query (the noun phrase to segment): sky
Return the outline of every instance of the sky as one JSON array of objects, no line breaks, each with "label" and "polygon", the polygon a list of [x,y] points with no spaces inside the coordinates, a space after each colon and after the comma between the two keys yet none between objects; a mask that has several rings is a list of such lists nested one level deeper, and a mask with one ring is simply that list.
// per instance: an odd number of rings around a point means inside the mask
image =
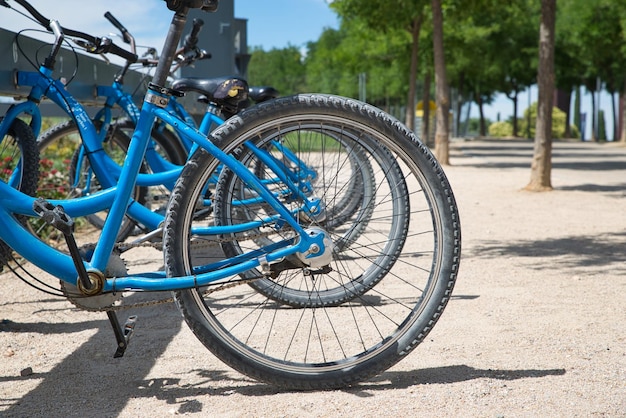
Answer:
[{"label": "sky", "polygon": [[[235,1],[235,17],[247,19],[248,31],[248,43],[250,47],[259,46],[266,50],[290,46],[305,47],[307,42],[316,41],[325,28],[339,28],[339,22],[337,17],[328,5],[329,0],[221,0],[222,2]],[[135,37],[139,45],[161,45],[172,15],[162,0],[97,0],[89,2],[89,9],[83,6],[84,2],[77,0],[29,0],[44,16],[57,19],[64,25],[90,33],[104,35],[111,32],[111,25],[102,15],[109,10],[114,16],[118,17]],[[503,95],[498,95],[491,105],[485,107],[485,116],[492,121],[509,119],[513,112],[512,102]],[[34,26],[25,19],[6,9],[0,7],[0,26],[11,31]],[[528,91],[520,93],[518,116],[522,117],[524,109],[528,106]],[[607,115],[611,112],[609,97],[603,94],[601,101],[602,107]],[[590,119],[590,94],[584,94],[582,103],[584,109]],[[530,93],[531,103],[537,100],[537,88],[531,88]],[[478,117],[478,109],[474,104],[470,110],[470,117]],[[612,130],[612,120],[607,117],[607,130]],[[122,16],[144,16],[143,18],[127,19]],[[590,125],[585,136],[590,137]]]},{"label": "sky", "polygon": [[283,48],[289,45],[304,47],[308,41],[316,41],[326,27],[338,29],[339,23],[336,15],[330,8],[326,0],[235,0],[235,17],[248,19],[248,43],[250,47],[261,46],[266,50],[274,48]]},{"label": "sky", "polygon": [[[260,46],[267,50],[274,48],[281,48],[291,45],[302,47],[308,42],[317,40],[325,27],[339,28],[338,19],[325,0],[221,0],[221,2],[234,1],[235,17],[248,20],[248,46]],[[162,0],[89,0],[89,8],[84,7],[84,1],[74,0],[29,0],[30,3],[46,17],[58,20],[62,25],[97,35],[105,35],[113,31],[111,25],[102,15],[108,10],[125,25],[136,39],[138,44],[151,45],[161,45],[172,15]],[[2,8],[0,12],[0,26],[5,29],[16,30],[36,26],[12,11]],[[124,16],[144,16],[141,18],[124,18]],[[16,5],[16,10],[21,8],[10,0],[11,4]]]}]

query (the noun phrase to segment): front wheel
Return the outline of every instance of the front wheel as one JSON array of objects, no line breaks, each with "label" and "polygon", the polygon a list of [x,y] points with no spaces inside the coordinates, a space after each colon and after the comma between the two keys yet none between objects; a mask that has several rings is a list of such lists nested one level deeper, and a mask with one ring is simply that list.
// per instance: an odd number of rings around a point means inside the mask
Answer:
[{"label": "front wheel", "polygon": [[[268,102],[246,110],[212,133],[218,146],[240,159],[249,139],[258,143],[283,139],[303,162],[306,155],[321,157],[317,171],[323,180],[314,184],[312,192],[332,215],[333,202],[351,181],[338,167],[348,167],[350,150],[359,149],[359,158],[367,158],[374,173],[373,197],[360,201],[354,214],[334,224],[323,216],[304,216],[295,197],[282,192],[278,182],[267,186],[289,207],[303,226],[323,228],[339,246],[328,265],[311,269],[289,259],[241,274],[214,286],[177,291],[174,298],[188,325],[208,349],[231,367],[255,379],[290,389],[314,390],[345,387],[377,375],[401,360],[423,340],[444,311],[456,279],[460,255],[460,224],[456,205],[449,183],[433,155],[405,126],[378,109],[353,100],[328,95],[300,95]],[[218,164],[205,152],[197,152],[188,163],[173,193],[167,216],[164,241],[167,275],[173,278],[204,270],[206,245],[217,243],[239,257],[233,260],[244,262],[247,257],[260,259],[268,246],[289,235],[270,208],[235,178],[219,185],[215,199],[215,220],[197,217],[207,184]],[[242,227],[247,223],[258,226],[246,232],[227,233],[211,238],[196,234],[207,226]],[[343,299],[337,303],[303,303],[307,300],[325,301],[332,293]],[[335,140],[339,145],[325,148],[325,137]],[[263,286],[247,286],[256,279]],[[366,222],[366,228],[358,228],[358,222]]]}]

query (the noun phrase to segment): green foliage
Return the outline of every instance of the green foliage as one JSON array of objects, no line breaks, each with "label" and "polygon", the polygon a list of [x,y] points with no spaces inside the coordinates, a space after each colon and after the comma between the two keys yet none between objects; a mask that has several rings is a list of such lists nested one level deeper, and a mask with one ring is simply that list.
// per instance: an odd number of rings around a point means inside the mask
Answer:
[{"label": "green foliage", "polygon": [[538,11],[535,0],[520,0],[513,2],[503,2],[495,0],[448,0],[445,19],[446,60],[451,83],[455,87],[466,97],[472,97],[477,104],[490,102],[498,91],[513,97],[527,86],[532,85],[536,78]]},{"label": "green foliage", "polygon": [[0,177],[5,181],[11,177],[16,167],[17,162],[14,157],[15,156],[9,155],[4,156],[4,151],[0,155]]},{"label": "green foliage", "polygon": [[267,52],[258,48],[252,49],[251,59],[248,68],[248,80],[251,85],[260,85],[271,86],[275,88],[283,95],[287,95],[305,92],[307,90],[305,74],[305,67],[303,57],[298,48],[294,46],[289,46],[283,49],[273,49]]},{"label": "green foliage", "polygon": [[511,137],[513,134],[513,127],[512,123],[505,121],[494,122],[494,123],[490,124],[488,130],[489,136],[501,138],[504,137]]},{"label": "green foliage", "polygon": [[609,92],[614,92],[620,89],[623,85],[626,75],[623,69],[626,65],[626,11],[623,0],[559,0],[559,4],[557,20],[557,58],[556,62],[557,80],[558,85],[564,85],[560,80],[568,77],[572,79],[569,84],[573,86],[583,84],[591,91],[595,91],[598,76],[605,82]]},{"label": "green foliage", "polygon": [[578,131],[581,125],[581,110],[580,112],[581,106],[581,96],[580,87],[577,86],[575,89],[574,114],[573,116],[574,120],[574,125]]},{"label": "green foliage", "polygon": [[412,21],[421,11],[425,5],[430,4],[430,0],[335,0],[329,5],[345,20],[357,19],[366,22],[369,27],[375,30],[380,31],[396,30],[398,28],[409,30]]},{"label": "green foliage", "polygon": [[70,160],[66,159],[58,159],[42,158],[40,161],[39,191],[38,196],[48,199],[63,199],[69,195],[67,174],[62,174],[68,172],[67,168],[60,170],[57,167],[61,165],[69,167]]},{"label": "green foliage", "polygon": [[[557,139],[564,138],[566,122],[566,113],[553,106],[552,115],[552,138]],[[535,136],[537,109],[537,101],[524,111],[524,116],[522,122],[520,131],[524,134],[528,133],[528,129],[529,111],[530,113],[530,133],[531,137]],[[579,130],[573,125],[570,126],[572,136],[575,138],[579,138]]]},{"label": "green foliage", "polygon": [[[412,40],[409,31],[412,22],[419,13],[424,13],[419,45],[418,79],[427,72],[432,72],[432,19],[429,0],[335,0],[329,4],[341,17],[339,29],[326,29],[318,40],[308,44],[306,52],[292,46],[272,51],[253,50],[249,70],[250,84],[269,84],[279,89],[282,95],[306,90],[331,93],[358,98],[358,74],[367,73],[367,100],[382,107],[406,105],[408,90],[409,65]],[[487,104],[499,93],[504,93],[514,100],[518,92],[537,82],[538,38],[540,2],[533,0],[444,0],[443,4],[444,20],[444,39],[448,80],[464,99]],[[597,76],[605,83],[609,91],[620,90],[626,80],[626,11],[622,0],[559,0],[557,21],[555,58],[556,84],[561,89],[569,91],[582,84],[595,91]],[[526,135],[523,119],[518,130],[521,135]]]},{"label": "green foliage", "polygon": [[580,138],[580,133],[579,128],[575,125],[570,125],[570,130],[571,138]]},{"label": "green foliage", "polygon": [[358,78],[360,73],[365,73],[367,77],[367,101],[383,106],[390,103],[405,103],[408,88],[406,78],[408,67],[408,33],[398,30],[385,33],[373,30],[362,20],[355,19],[343,23],[339,30],[326,29],[317,42],[310,43],[306,61],[306,78],[308,87],[312,91],[337,94],[350,97],[358,97]]}]

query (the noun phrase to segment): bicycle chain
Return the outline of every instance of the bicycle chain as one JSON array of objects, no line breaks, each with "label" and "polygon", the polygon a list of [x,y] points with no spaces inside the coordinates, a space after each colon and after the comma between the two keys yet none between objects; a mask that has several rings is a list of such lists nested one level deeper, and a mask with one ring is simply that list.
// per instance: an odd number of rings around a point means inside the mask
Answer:
[{"label": "bicycle chain", "polygon": [[[155,299],[147,301],[131,303],[126,305],[114,305],[97,308],[92,307],[81,304],[79,301],[84,298],[82,295],[68,294],[62,285],[61,289],[67,299],[74,305],[82,310],[93,312],[112,311],[117,312],[137,308],[144,308],[174,302],[174,298]],[[251,235],[212,239],[211,240],[195,241],[193,245],[196,248],[203,248],[218,247],[221,243],[232,241],[239,238],[250,240],[254,240],[268,236],[274,233],[274,231],[267,231],[269,232]],[[225,290],[265,277],[260,275],[259,277],[237,280],[232,282],[216,284],[214,288],[208,288],[201,294],[204,296],[220,290]],[[115,245],[114,249],[127,251],[132,248],[149,247],[158,249],[162,246],[162,242],[145,242],[141,243],[119,243]]]}]

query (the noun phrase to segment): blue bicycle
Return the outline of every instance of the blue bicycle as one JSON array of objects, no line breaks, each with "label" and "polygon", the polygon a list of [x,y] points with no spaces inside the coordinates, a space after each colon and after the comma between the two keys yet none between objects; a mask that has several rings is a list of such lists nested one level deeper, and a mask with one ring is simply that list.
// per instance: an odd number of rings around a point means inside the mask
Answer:
[{"label": "blue bicycle", "polygon": [[[106,311],[116,335],[119,356],[125,351],[133,323],[120,327],[116,313],[124,307],[110,302],[125,291],[172,291],[178,308],[195,335],[225,363],[256,379],[291,389],[325,389],[351,386],[391,367],[419,345],[438,320],[449,299],[458,271],[461,244],[458,212],[448,180],[430,152],[405,126],[380,110],[358,101],[330,95],[307,94],[273,100],[252,107],[230,118],[207,137],[166,110],[169,99],[180,94],[165,83],[190,8],[216,9],[217,0],[166,0],[173,17],[163,51],[146,97],[116,186],[76,199],[42,201],[29,196],[4,181],[0,183],[0,238],[21,256],[73,287],[95,309]],[[118,251],[117,234],[125,214],[152,213],[131,199],[136,183],[144,178],[140,172],[156,118],[198,147],[177,177],[165,218],[163,244],[165,272],[126,273]],[[55,51],[62,44],[63,32],[99,44],[97,39],[61,27],[37,13],[25,0],[15,0],[58,37],[33,86],[31,98],[64,91],[52,76]],[[102,232],[88,253],[77,247],[72,231],[72,218],[104,210],[109,210]],[[55,250],[32,234],[17,216],[40,216],[65,234],[69,253]],[[349,194],[353,176],[369,184],[366,195],[352,215],[336,223],[336,201]],[[286,154],[292,152],[320,175],[309,180],[306,191],[291,175],[298,169]],[[14,106],[0,123],[11,127],[24,110],[37,111],[28,101]],[[369,174],[351,172],[355,161],[369,161]],[[216,261],[209,256],[216,246],[227,255]],[[105,50],[128,57],[126,52],[109,43]],[[219,177],[210,196],[206,193],[216,173]],[[71,96],[64,99],[74,109]]]},{"label": "blue bicycle", "polygon": [[[105,164],[117,174],[121,171],[120,167],[111,167],[123,163],[140,110],[134,103],[132,94],[126,91],[124,80],[134,62],[127,61],[110,86],[97,86],[97,95],[105,99],[102,107],[92,120],[98,134],[98,138],[86,137],[73,118],[58,124],[45,131],[38,140],[38,146],[41,157],[42,175],[39,187],[40,194],[52,198],[71,198],[92,193],[104,187],[90,164]],[[238,109],[248,97],[247,83],[241,79],[224,77],[204,80],[177,80],[178,84],[184,83],[188,89],[200,90],[204,94],[201,99],[207,102],[207,110],[200,126],[201,131],[207,133]],[[152,131],[152,139],[146,151],[142,173],[157,173],[181,168],[192,151],[193,143],[177,136],[162,123],[157,123]],[[173,70],[211,56],[197,47],[198,34],[204,22],[195,18],[192,32],[186,36],[184,45],[176,52],[177,62]],[[170,180],[168,184],[149,187],[137,187],[134,196],[135,200],[163,214],[174,181]],[[139,221],[126,216],[117,238],[123,240],[139,227],[148,233],[147,227]],[[176,99],[172,97],[166,109],[195,127],[195,120]],[[119,29],[125,42],[130,44],[132,53],[136,52],[134,36],[109,12],[104,15]],[[92,225],[102,229],[106,213],[92,214],[85,217]],[[110,158],[107,162],[92,156],[90,151],[102,147]],[[265,88],[262,94],[254,94],[256,101],[265,100],[277,91]],[[141,58],[136,62],[143,67],[157,65],[153,58]],[[54,232],[39,224],[36,228],[39,235],[50,236]],[[76,43],[86,50],[92,50],[97,47],[77,38]],[[122,119],[112,117],[115,107],[122,111]],[[236,87],[238,94],[234,96],[224,94]]]}]

